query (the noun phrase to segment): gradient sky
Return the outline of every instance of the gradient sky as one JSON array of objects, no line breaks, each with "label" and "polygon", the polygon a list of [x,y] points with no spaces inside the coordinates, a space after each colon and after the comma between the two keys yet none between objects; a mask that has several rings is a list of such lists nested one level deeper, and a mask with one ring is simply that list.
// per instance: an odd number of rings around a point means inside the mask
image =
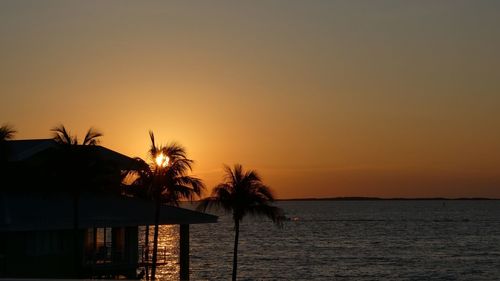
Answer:
[{"label": "gradient sky", "polygon": [[19,131],[17,138],[47,138],[51,127],[61,123],[81,137],[91,125],[104,132],[103,145],[131,156],[145,156],[149,144],[148,129],[154,130],[158,140],[181,142],[196,163],[194,172],[211,187],[222,178],[222,163],[241,163],[247,168],[257,169],[280,198],[347,196],[414,197],[500,197],[500,1],[287,1],[0,1],[0,123],[10,123]]}]

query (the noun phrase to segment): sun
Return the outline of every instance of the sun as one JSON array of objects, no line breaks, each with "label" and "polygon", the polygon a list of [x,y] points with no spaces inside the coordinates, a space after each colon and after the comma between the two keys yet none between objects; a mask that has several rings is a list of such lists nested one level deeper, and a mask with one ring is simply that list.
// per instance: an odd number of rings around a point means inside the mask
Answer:
[{"label": "sun", "polygon": [[157,165],[157,166],[162,167],[166,167],[169,163],[169,157],[165,155],[162,153],[161,153],[157,155],[155,160]]}]

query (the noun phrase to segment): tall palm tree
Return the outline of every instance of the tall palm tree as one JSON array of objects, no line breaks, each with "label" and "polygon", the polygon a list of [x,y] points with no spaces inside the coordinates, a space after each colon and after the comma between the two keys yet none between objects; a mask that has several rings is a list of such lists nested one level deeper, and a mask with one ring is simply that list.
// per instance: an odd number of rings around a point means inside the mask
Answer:
[{"label": "tall palm tree", "polygon": [[188,158],[185,148],[177,143],[171,143],[164,146],[155,144],[154,132],[150,131],[151,144],[148,152],[149,164],[147,169],[140,172],[136,184],[146,189],[147,196],[155,201],[154,227],[153,250],[151,274],[151,280],[155,280],[156,274],[157,252],[158,245],[159,225],[161,205],[164,204],[178,206],[181,199],[191,200],[196,196],[200,196],[204,187],[203,182],[198,178],[188,175],[192,170],[192,166],[194,161]]},{"label": "tall palm tree", "polygon": [[263,184],[261,177],[254,170],[244,171],[240,164],[236,164],[232,170],[230,166],[224,166],[225,174],[224,181],[215,187],[212,192],[212,196],[204,199],[200,203],[197,210],[205,211],[210,208],[219,208],[232,213],[234,224],[235,235],[233,257],[233,261],[232,280],[235,281],[237,274],[237,257],[239,234],[239,227],[244,217],[248,214],[258,216],[265,216],[269,218],[276,224],[281,227],[282,225],[283,211],[279,208],[269,204],[274,201],[274,197],[270,188]]},{"label": "tall palm tree", "polygon": [[90,146],[97,145],[103,134],[92,128],[88,130],[83,141],[80,144],[76,135],[71,135],[69,131],[62,124],[51,129],[53,133],[53,138],[59,145],[59,149],[55,159],[55,164],[60,175],[60,179],[63,186],[72,185],[73,209],[73,220],[74,266],[76,277],[79,277],[80,258],[79,253],[79,214],[80,196],[83,189],[92,179],[90,178],[91,162],[83,146]]}]

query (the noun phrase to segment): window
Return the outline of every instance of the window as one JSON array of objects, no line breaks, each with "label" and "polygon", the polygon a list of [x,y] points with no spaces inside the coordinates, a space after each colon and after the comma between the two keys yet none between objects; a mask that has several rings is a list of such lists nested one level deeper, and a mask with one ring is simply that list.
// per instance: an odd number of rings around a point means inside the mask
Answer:
[{"label": "window", "polygon": [[111,261],[112,245],[112,228],[93,228],[87,230],[85,242],[86,256],[87,261],[94,263],[102,263]]}]

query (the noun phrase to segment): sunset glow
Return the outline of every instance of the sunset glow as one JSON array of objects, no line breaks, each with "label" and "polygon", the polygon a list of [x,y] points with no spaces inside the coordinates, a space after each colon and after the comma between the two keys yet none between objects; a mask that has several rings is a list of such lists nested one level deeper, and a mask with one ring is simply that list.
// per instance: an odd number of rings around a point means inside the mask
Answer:
[{"label": "sunset glow", "polygon": [[160,153],[155,159],[155,161],[158,167],[164,167],[168,166],[170,158],[162,153]]},{"label": "sunset glow", "polygon": [[[222,179],[222,164],[240,163],[250,169],[256,169],[280,198],[351,196],[404,197],[500,197],[500,66],[500,1],[413,1],[409,2],[387,1],[260,1],[243,4],[238,1],[203,1],[193,5],[183,1],[137,1],[55,1],[53,5],[29,1],[0,1],[0,57],[0,123],[11,123],[18,132],[15,139],[50,138],[49,129],[61,122],[81,137],[90,125],[103,132],[102,145],[132,157],[146,157],[149,130],[154,131],[158,140],[183,144],[194,163],[193,172],[205,182],[209,190]],[[167,105],[169,110],[154,110]]]}]

